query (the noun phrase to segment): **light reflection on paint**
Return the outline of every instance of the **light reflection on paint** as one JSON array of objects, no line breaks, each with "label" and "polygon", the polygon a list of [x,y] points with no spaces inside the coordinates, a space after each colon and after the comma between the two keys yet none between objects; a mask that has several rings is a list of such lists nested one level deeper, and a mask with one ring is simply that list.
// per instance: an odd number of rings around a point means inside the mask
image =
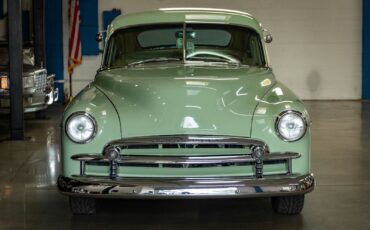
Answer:
[{"label": "light reflection on paint", "polygon": [[226,105],[224,101],[224,98],[222,96],[221,100],[223,107],[226,107]]},{"label": "light reflection on paint", "polygon": [[191,129],[199,128],[199,125],[198,124],[193,117],[187,116],[186,118],[185,116],[181,124],[181,126],[182,128]]},{"label": "light reflection on paint", "polygon": [[184,106],[187,108],[192,108],[201,110],[203,108],[199,106],[189,105]]},{"label": "light reflection on paint", "polygon": [[271,85],[271,80],[267,78],[265,79],[261,82],[261,86],[263,87]]},{"label": "light reflection on paint", "polygon": [[256,110],[256,114],[260,114],[261,115],[266,114],[267,110],[267,108],[265,107],[260,107]]},{"label": "light reflection on paint", "polygon": [[245,96],[249,94],[247,92],[243,92],[241,91],[245,88],[244,87],[240,87],[236,92],[236,96]]},{"label": "light reflection on paint", "polygon": [[247,117],[250,117],[252,115],[238,113],[232,110],[232,109],[228,110],[235,115]]},{"label": "light reflection on paint", "polygon": [[239,78],[229,78],[213,77],[177,77],[173,79],[178,80],[206,80],[223,81],[232,81],[241,79]]},{"label": "light reflection on paint", "polygon": [[186,85],[193,86],[208,86],[209,83],[208,82],[200,81],[186,81]]},{"label": "light reflection on paint", "polygon": [[230,16],[220,15],[203,14],[202,14],[188,14],[184,16],[188,20],[211,20],[224,21],[231,17]]},{"label": "light reflection on paint", "polygon": [[187,96],[195,96],[199,94],[200,92],[200,90],[192,90],[190,89],[185,92],[187,92]]},{"label": "light reflection on paint", "polygon": [[267,104],[271,104],[274,105],[288,103],[293,103],[293,101],[288,100],[284,101],[274,102],[269,102],[258,98],[258,95],[255,96],[255,101]]},{"label": "light reflection on paint", "polygon": [[271,91],[274,92],[277,96],[281,96],[284,95],[284,94],[281,88],[279,87],[275,88]]},{"label": "light reflection on paint", "polygon": [[192,88],[198,87],[203,89],[207,89],[215,91],[217,91],[217,89],[215,88],[203,86],[184,86],[187,87],[194,87]]}]

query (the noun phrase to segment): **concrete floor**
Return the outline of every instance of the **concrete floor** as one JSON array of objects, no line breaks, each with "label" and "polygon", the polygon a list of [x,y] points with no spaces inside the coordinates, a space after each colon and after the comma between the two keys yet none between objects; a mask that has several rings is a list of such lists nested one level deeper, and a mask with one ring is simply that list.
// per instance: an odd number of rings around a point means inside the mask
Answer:
[{"label": "concrete floor", "polygon": [[[59,194],[55,185],[60,167],[59,124],[62,107],[54,106],[48,110],[50,120],[37,120],[30,118],[26,121],[27,135],[32,138],[28,141],[0,141],[0,229],[116,229],[273,229],[370,229],[370,103],[363,103],[356,101],[341,101],[339,102],[305,102],[313,120],[312,170],[317,177],[317,186],[315,191],[307,196],[305,207],[301,215],[295,216],[283,216],[274,214],[271,209],[269,199],[264,198],[252,199],[212,200],[107,200],[98,202],[99,213],[93,216],[72,216],[69,211],[67,198]],[[7,131],[7,122],[0,122],[0,139]]]}]

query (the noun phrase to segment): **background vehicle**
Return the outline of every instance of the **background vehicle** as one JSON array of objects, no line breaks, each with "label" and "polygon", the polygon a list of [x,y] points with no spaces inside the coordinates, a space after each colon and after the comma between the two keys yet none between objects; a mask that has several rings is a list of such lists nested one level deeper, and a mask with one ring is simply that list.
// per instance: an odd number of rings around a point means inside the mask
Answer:
[{"label": "background vehicle", "polygon": [[[45,110],[47,106],[58,100],[58,89],[54,87],[54,75],[48,75],[46,68],[40,68],[34,65],[34,55],[32,46],[26,44],[23,50],[23,97],[24,111],[25,113]],[[10,99],[9,88],[8,65],[8,46],[6,42],[0,42],[0,83],[1,81],[0,90],[0,114],[6,114],[10,113]]]}]

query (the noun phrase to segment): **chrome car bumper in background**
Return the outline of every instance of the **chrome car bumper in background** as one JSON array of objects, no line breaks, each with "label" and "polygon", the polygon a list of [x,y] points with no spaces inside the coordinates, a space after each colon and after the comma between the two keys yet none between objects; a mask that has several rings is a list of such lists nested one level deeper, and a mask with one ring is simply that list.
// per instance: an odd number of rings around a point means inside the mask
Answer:
[{"label": "chrome car bumper in background", "polygon": [[47,99],[46,104],[49,105],[53,104],[53,103],[58,101],[59,95],[59,93],[58,88],[54,88],[52,91],[47,94]]},{"label": "chrome car bumper in background", "polygon": [[184,179],[180,178],[118,178],[113,180],[108,177],[74,177],[73,179],[61,176],[58,178],[58,188],[64,194],[72,196],[84,196],[100,198],[194,198],[198,197],[203,198],[207,197],[211,198],[234,197],[262,197],[283,196],[304,194],[313,191],[315,183],[313,174],[299,176],[295,175],[267,176],[262,179],[258,179],[251,177],[227,177],[205,178],[188,178]]},{"label": "chrome car bumper in background", "polygon": [[[45,95],[41,94],[35,94],[31,95],[23,95],[24,112],[27,113],[39,111],[46,109],[48,105],[46,102],[47,99]],[[0,114],[9,114],[10,112],[10,99],[8,95],[7,97],[3,97],[0,102]]]},{"label": "chrome car bumper in background", "polygon": [[[47,76],[46,70],[37,70],[34,75],[34,87],[23,88],[23,98],[24,112],[27,113],[39,111],[44,110],[50,105],[57,101],[59,96],[58,88],[54,88],[54,81],[55,75],[53,74]],[[10,94],[8,89],[0,93],[0,114],[10,114]]]},{"label": "chrome car bumper in background", "polygon": [[[39,111],[44,110],[50,105],[57,101],[59,96],[59,93],[57,88],[55,88],[55,89],[46,94],[35,93],[33,94],[24,94],[23,98],[24,108],[24,112],[27,113],[35,112]],[[0,114],[9,114],[10,112],[10,100],[9,95],[2,95],[4,96],[0,98]]]}]

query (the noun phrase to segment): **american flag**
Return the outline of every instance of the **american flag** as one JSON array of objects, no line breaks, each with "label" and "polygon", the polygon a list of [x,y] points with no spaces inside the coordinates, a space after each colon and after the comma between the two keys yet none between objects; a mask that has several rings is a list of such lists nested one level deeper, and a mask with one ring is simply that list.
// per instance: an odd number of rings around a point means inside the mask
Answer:
[{"label": "american flag", "polygon": [[69,45],[68,66],[68,71],[71,75],[72,74],[74,69],[77,65],[81,64],[82,60],[81,48],[80,31],[80,17],[79,0],[69,0],[69,24],[70,30]]}]

